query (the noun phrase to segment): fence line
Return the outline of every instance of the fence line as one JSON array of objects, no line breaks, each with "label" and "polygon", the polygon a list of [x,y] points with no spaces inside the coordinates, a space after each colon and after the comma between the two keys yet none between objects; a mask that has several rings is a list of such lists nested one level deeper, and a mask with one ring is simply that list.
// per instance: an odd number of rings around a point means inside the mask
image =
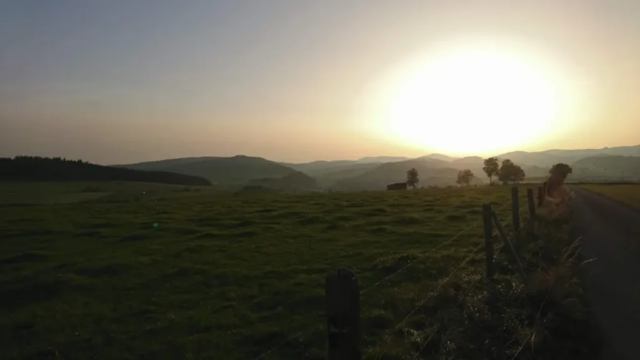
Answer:
[{"label": "fence line", "polygon": [[[482,243],[472,251],[446,278],[442,280],[436,288],[427,295],[423,300],[419,302],[417,306],[396,325],[393,330],[397,330],[401,326],[434,295],[451,279],[453,275],[471,259],[482,247],[485,243]],[[443,247],[456,239],[470,229],[478,225],[482,221],[476,221],[446,241],[435,247],[430,249],[419,257],[405,266],[370,286],[362,290],[358,294],[360,295],[372,289],[406,269],[420,260],[426,255]],[[254,360],[262,359],[303,334],[303,331],[300,331],[295,334],[276,346],[258,356]],[[423,351],[422,350],[438,330],[439,326],[423,344],[419,351]],[[511,200],[493,212],[498,212],[512,204]],[[383,340],[388,342],[391,334],[387,334]],[[495,237],[498,233],[497,230],[491,237]],[[373,349],[375,350],[379,348],[379,344]],[[374,350],[369,350],[369,354]],[[522,210],[524,206],[519,209]]]},{"label": "fence line", "polygon": [[[441,281],[437,288],[428,294],[422,301],[418,303],[418,306],[411,311],[400,323],[393,328],[393,332],[401,326],[429,299],[441,289],[443,285],[447,283],[452,276],[474,256],[477,251],[481,249],[484,243],[482,243],[470,253],[445,279]],[[430,336],[421,346],[414,358],[417,358],[419,354],[424,348],[429,341],[439,329],[438,325]],[[529,204],[526,204],[519,208],[515,207],[512,209],[514,213],[518,215],[517,220],[519,224],[520,218],[519,213]],[[496,221],[498,221],[497,212],[510,204],[515,204],[513,201],[504,205],[498,209],[492,212],[492,215]],[[380,347],[380,343],[367,352],[370,354]],[[389,342],[391,331],[388,331],[388,334],[384,337],[384,341]],[[501,233],[500,228],[492,233],[492,238]],[[458,305],[462,302],[463,297],[461,295]],[[511,192],[517,196],[517,189]],[[472,287],[468,286],[467,291]],[[477,222],[472,225],[475,226]],[[509,224],[509,221],[505,222]],[[511,224],[515,226],[517,224]]]},{"label": "fence line", "polygon": [[419,257],[395,272],[366,288],[361,291],[360,294],[363,294],[373,288],[382,283],[406,269],[415,263],[420,260],[425,256],[434,251],[449,243],[457,238],[468,230],[477,225],[477,221],[471,225],[460,232],[450,239],[441,244],[434,248],[430,249]]},{"label": "fence line", "polygon": [[[385,336],[383,341],[389,342],[391,332],[397,330],[419,309],[434,295],[444,286],[458,270],[463,266],[481,249],[484,244],[480,244],[447,276],[444,280],[440,281],[440,284],[423,299],[419,302],[417,306],[406,315],[392,330],[386,332],[389,333]],[[378,349],[380,346],[379,344],[371,350],[369,350],[369,354]]]},{"label": "fence line", "polygon": [[[438,326],[437,324],[436,328],[431,334],[427,340],[422,343],[420,347],[416,353],[413,359],[417,359],[419,355],[431,339],[440,328],[439,324]],[[478,280],[474,280],[467,288],[467,292],[477,281]],[[464,298],[465,297],[460,297],[460,298],[456,306],[460,305],[460,304]],[[494,237],[498,235],[498,230],[496,230],[492,235],[492,237]],[[499,208],[498,211],[500,210]]]},{"label": "fence line", "polygon": [[[484,244],[480,243],[472,252],[443,280],[440,283],[437,287],[426,296],[423,300],[419,302],[417,307],[415,308],[396,325],[393,329],[393,331],[397,330],[401,326],[421,307],[447,283],[451,277],[475,255],[477,251],[481,249]],[[388,342],[390,338],[388,333],[383,340]],[[493,233],[492,237],[495,237],[500,232],[497,230]],[[378,344],[374,349],[369,351],[368,354],[370,354],[380,346]],[[426,344],[426,341],[420,349],[418,353],[423,349]],[[432,334],[430,338],[437,332],[437,328]],[[459,304],[462,300],[462,296],[459,302]]]},{"label": "fence line", "polygon": [[[478,225],[480,221],[476,221],[466,228],[448,240],[435,247],[430,249],[419,257],[393,273],[361,291],[360,294],[364,294],[366,292],[382,283],[401,272],[420,260],[425,256],[432,252],[437,250],[450,243],[468,230]],[[500,211],[512,203],[510,202],[505,204],[495,211]]]},{"label": "fence line", "polygon": [[[504,242],[500,242],[498,246],[495,248],[494,248],[495,253],[496,253],[494,260],[502,255],[501,253],[501,249],[505,246],[505,243]],[[528,206],[526,204],[521,207],[520,206],[519,212],[520,212]],[[498,230],[497,230],[493,233],[492,237],[498,235]],[[508,220],[505,224],[506,225],[510,224],[509,223]],[[531,222],[531,220],[533,218],[529,218]],[[497,248],[499,250],[495,251]]]}]

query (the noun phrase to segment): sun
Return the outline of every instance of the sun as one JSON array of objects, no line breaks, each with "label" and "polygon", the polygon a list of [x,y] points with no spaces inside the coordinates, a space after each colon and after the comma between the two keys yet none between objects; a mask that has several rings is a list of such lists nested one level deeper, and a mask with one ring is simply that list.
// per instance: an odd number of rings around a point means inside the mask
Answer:
[{"label": "sun", "polygon": [[562,86],[545,68],[515,51],[511,53],[491,47],[465,47],[438,54],[406,74],[396,86],[384,110],[386,135],[418,147],[453,154],[485,154],[504,149],[515,149],[527,145],[550,129],[561,115],[563,103]]}]

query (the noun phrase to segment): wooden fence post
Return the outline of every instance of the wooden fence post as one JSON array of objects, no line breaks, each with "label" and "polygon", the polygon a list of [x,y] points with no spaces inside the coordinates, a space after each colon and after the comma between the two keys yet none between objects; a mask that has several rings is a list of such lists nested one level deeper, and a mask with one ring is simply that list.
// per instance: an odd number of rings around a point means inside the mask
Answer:
[{"label": "wooden fence post", "polygon": [[358,282],[354,273],[347,269],[338,269],[327,274],[325,291],[326,295],[327,315],[328,337],[328,360],[362,360],[361,339],[361,329],[360,298]]},{"label": "wooden fence post", "polygon": [[548,196],[548,183],[546,180],[543,184],[543,189],[544,197]]},{"label": "wooden fence post", "polygon": [[528,207],[529,213],[529,218],[532,219],[535,217],[535,203],[534,198],[533,191],[530,187],[529,189],[528,187],[527,192]]},{"label": "wooden fence post", "polygon": [[541,207],[544,201],[544,198],[543,187],[539,187],[537,188],[538,192],[538,207]]},{"label": "wooden fence post", "polygon": [[520,229],[519,201],[518,188],[514,186],[515,187],[512,187],[511,195],[512,211],[512,220],[513,226],[516,231]]},{"label": "wooden fence post", "polygon": [[493,235],[491,214],[492,214],[491,204],[483,204],[482,208],[484,229],[485,248],[486,256],[486,270],[487,278],[492,278],[494,273],[493,260],[494,255],[493,252],[493,244],[492,239]]},{"label": "wooden fence post", "polygon": [[527,279],[525,271],[520,259],[513,245],[507,236],[495,212],[492,212],[492,217],[495,223],[499,233],[503,240],[508,246],[518,265],[519,271],[522,279],[525,284],[527,283]]}]

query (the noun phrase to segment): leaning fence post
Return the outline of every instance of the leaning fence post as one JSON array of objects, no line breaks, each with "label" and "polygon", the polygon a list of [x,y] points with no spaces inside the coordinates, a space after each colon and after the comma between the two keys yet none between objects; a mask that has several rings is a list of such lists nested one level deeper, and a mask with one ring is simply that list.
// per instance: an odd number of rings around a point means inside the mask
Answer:
[{"label": "leaning fence post", "polygon": [[495,223],[499,233],[503,240],[508,246],[517,262],[520,274],[524,283],[527,284],[527,279],[525,271],[520,259],[512,243],[507,236],[495,212],[492,212],[492,217]]},{"label": "leaning fence post", "polygon": [[486,270],[487,278],[492,278],[494,273],[493,264],[493,246],[492,239],[493,235],[491,215],[492,211],[491,204],[483,204],[482,208],[484,229],[485,248],[486,256]]},{"label": "leaning fence post", "polygon": [[327,274],[325,291],[326,295],[328,338],[328,360],[362,360],[361,342],[360,309],[360,298],[358,282],[354,273],[347,269],[338,269]]},{"label": "leaning fence post", "polygon": [[539,187],[537,188],[538,192],[538,207],[541,207],[543,203],[544,199],[544,192],[543,187]]},{"label": "leaning fence post", "polygon": [[514,186],[515,187],[512,187],[511,197],[512,209],[512,220],[513,226],[516,231],[520,229],[520,225],[519,206],[518,188]]},{"label": "leaning fence post", "polygon": [[527,196],[529,215],[529,219],[533,219],[535,216],[535,205],[533,191],[530,187],[527,190]]}]

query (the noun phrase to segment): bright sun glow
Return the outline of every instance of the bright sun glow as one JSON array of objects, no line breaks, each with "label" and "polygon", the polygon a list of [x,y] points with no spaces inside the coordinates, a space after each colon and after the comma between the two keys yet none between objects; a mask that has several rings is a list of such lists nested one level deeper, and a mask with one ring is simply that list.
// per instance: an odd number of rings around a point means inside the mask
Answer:
[{"label": "bright sun glow", "polygon": [[385,104],[383,126],[387,131],[386,137],[409,143],[417,147],[454,154],[479,154],[506,149],[522,147],[557,125],[564,106],[563,87],[559,80],[542,66],[537,66],[526,58],[498,51],[493,47],[481,48],[464,48],[435,56],[412,71],[404,74]]}]

